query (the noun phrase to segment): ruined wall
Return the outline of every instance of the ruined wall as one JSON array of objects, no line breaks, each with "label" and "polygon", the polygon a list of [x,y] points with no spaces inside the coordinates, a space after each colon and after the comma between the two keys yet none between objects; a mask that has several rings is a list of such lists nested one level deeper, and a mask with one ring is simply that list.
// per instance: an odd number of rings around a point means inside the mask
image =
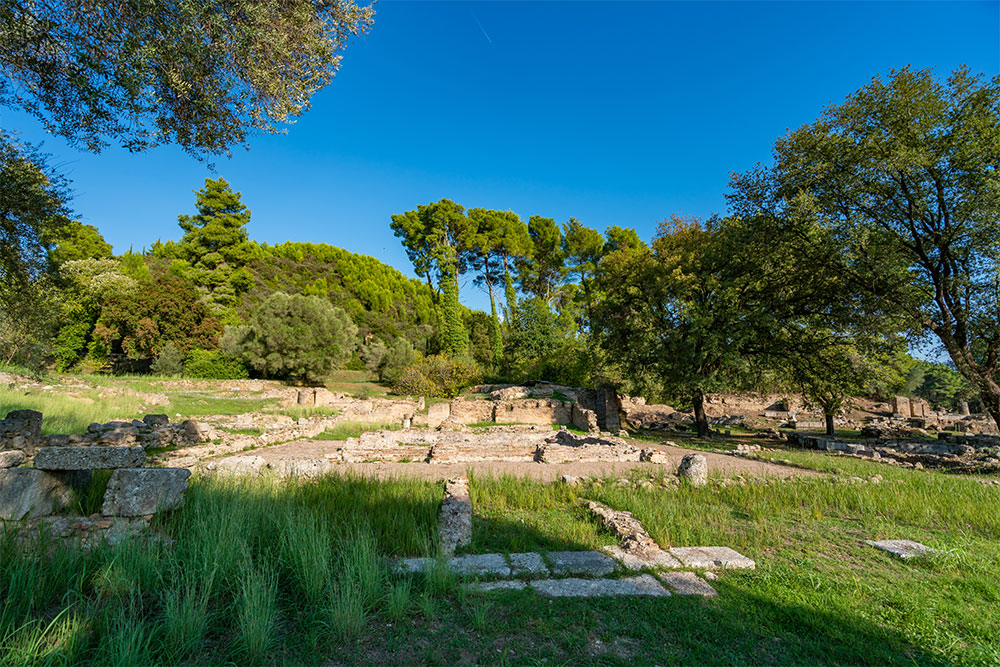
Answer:
[{"label": "ruined wall", "polygon": [[579,429],[591,433],[599,432],[601,430],[598,424],[597,415],[595,411],[583,408],[577,404],[573,404],[572,409],[572,425]]},{"label": "ruined wall", "polygon": [[572,403],[549,399],[524,399],[513,401],[495,403],[494,421],[498,423],[512,423],[546,425],[572,423]]}]

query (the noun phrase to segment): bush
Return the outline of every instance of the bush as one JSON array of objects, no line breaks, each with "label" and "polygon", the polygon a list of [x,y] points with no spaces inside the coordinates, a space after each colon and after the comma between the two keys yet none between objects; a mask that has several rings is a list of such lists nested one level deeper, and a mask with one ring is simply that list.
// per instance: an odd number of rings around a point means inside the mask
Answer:
[{"label": "bush", "polygon": [[310,382],[322,381],[329,373],[349,358],[357,347],[357,327],[344,310],[317,296],[291,295],[276,291],[257,308],[248,327],[239,329],[243,336],[236,346],[240,355],[249,365],[266,376],[283,379],[287,378]]},{"label": "bush", "polygon": [[411,365],[404,370],[394,386],[394,391],[399,394],[420,395],[453,398],[480,379],[479,367],[471,360],[451,358],[440,356],[431,356]]},{"label": "bush", "polygon": [[219,350],[208,350],[194,349],[189,352],[184,364],[184,373],[187,377],[207,379],[244,379],[249,377],[247,365],[243,360]]},{"label": "bush", "polygon": [[384,353],[378,370],[380,381],[391,386],[397,383],[407,368],[417,362],[420,356],[408,339],[401,337],[395,340],[390,348]]},{"label": "bush", "polygon": [[172,377],[181,375],[184,370],[184,358],[180,349],[174,343],[167,343],[156,356],[151,365],[151,370],[155,375]]}]

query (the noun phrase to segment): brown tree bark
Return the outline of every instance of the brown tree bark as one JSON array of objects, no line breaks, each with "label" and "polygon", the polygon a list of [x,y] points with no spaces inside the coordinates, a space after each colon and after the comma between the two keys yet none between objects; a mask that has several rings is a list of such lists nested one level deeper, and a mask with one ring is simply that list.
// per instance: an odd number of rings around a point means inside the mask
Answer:
[{"label": "brown tree bark", "polygon": [[825,413],[824,415],[825,421],[826,435],[831,436],[835,436],[834,419],[834,415],[831,413]]},{"label": "brown tree bark", "polygon": [[699,388],[693,392],[693,403],[695,423],[698,437],[708,437],[709,433],[709,426],[706,414],[704,408],[704,394]]}]

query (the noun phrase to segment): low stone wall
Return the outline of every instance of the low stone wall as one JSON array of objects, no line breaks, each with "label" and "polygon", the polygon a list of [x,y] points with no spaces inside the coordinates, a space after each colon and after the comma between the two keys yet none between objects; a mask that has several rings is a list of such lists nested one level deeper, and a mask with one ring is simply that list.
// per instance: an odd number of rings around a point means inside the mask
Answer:
[{"label": "low stone wall", "polygon": [[436,403],[429,406],[426,414],[416,414],[413,418],[414,425],[436,428],[443,425],[459,426],[480,423],[547,425],[573,425],[586,431],[595,433],[600,431],[596,414],[570,401],[564,401],[548,398],[524,398],[509,400],[471,400],[458,398],[448,403]]},{"label": "low stone wall", "polygon": [[939,440],[886,438],[870,439],[859,443],[841,441],[834,438],[793,433],[787,433],[789,444],[811,449],[845,454],[911,466],[980,469],[987,471],[1000,470],[1000,437],[986,435],[939,435]]},{"label": "low stone wall", "polygon": [[[38,439],[40,446],[33,453],[34,467],[12,467],[24,463],[25,457],[22,450],[1,451],[0,461],[10,465],[0,471],[0,521],[29,522],[26,526],[19,524],[19,530],[33,530],[40,527],[50,528],[58,537],[77,537],[88,543],[101,534],[130,534],[145,525],[157,511],[177,508],[188,485],[189,470],[178,468],[143,468],[145,457],[144,445],[162,441],[160,433],[172,433],[171,437],[202,437],[198,429],[187,422],[172,428],[164,415],[149,415],[141,427],[125,422],[115,422],[110,425],[93,425],[87,436],[50,436]],[[65,509],[72,500],[74,489],[84,489],[91,479],[93,470],[112,470],[99,515],[88,517],[60,517],[37,521]],[[40,416],[37,421],[40,432]]]}]

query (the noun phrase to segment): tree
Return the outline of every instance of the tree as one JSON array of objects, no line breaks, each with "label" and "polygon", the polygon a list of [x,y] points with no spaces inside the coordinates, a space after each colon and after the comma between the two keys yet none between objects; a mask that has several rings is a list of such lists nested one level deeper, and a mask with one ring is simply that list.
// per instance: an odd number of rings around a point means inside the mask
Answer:
[{"label": "tree", "polygon": [[820,409],[824,415],[826,435],[835,436],[834,418],[843,412],[851,396],[882,393],[886,386],[900,380],[891,362],[896,341],[867,339],[863,337],[840,337],[828,330],[817,329],[801,334],[825,340],[817,341],[811,353],[797,355],[787,360],[785,370],[808,402]]},{"label": "tree", "polygon": [[357,347],[357,328],[345,311],[316,296],[290,295],[276,291],[255,311],[248,326],[244,329],[236,346],[240,356],[254,369],[268,377],[285,378],[310,383],[319,383],[333,370],[349,358]]},{"label": "tree", "polygon": [[392,216],[391,226],[395,235],[401,239],[418,275],[424,277],[431,288],[435,288],[433,279],[436,277],[440,326],[441,349],[447,354],[453,356],[464,354],[468,348],[468,334],[463,325],[458,290],[458,275],[464,271],[466,254],[459,252],[468,246],[471,224],[462,206],[443,198],[440,202],[419,206],[414,210]]},{"label": "tree", "polygon": [[379,378],[382,383],[391,386],[397,383],[405,370],[419,360],[420,356],[408,339],[400,337],[396,339],[388,349],[379,370]]},{"label": "tree", "polygon": [[351,38],[370,29],[374,11],[348,0],[290,0],[282,2],[251,0],[229,3],[208,0],[174,3],[113,2],[96,8],[90,4],[56,0],[47,3],[27,2],[6,3],[0,11],[0,69],[0,104],[18,107],[40,119],[50,131],[92,151],[99,151],[112,139],[133,152],[174,141],[191,154],[226,154],[233,145],[245,144],[249,132],[273,132],[308,107],[311,95],[329,82],[340,64],[342,50]]},{"label": "tree", "polygon": [[69,261],[88,259],[101,259],[113,257],[113,248],[106,241],[94,225],[86,225],[76,220],[71,220],[66,225],[47,234],[47,241],[54,246],[48,250],[47,260],[50,268],[57,268]]},{"label": "tree", "polygon": [[593,295],[592,281],[599,261],[603,253],[604,240],[596,230],[587,227],[574,218],[570,218],[564,226],[563,233],[563,251],[568,275],[577,277],[582,289],[588,320],[591,316],[591,310]]},{"label": "tree", "polygon": [[25,290],[43,271],[51,238],[69,223],[68,190],[67,181],[48,166],[46,157],[29,144],[19,142],[0,129],[0,308],[10,310],[17,308]]},{"label": "tree", "polygon": [[485,287],[490,298],[491,312],[491,327],[490,334],[493,353],[492,363],[499,363],[502,356],[502,339],[494,291],[501,277],[502,265],[502,248],[504,236],[510,215],[516,217],[512,212],[494,211],[481,208],[472,208],[468,213],[472,231],[465,243],[465,253],[468,257],[467,264],[478,273],[474,280],[474,284]]},{"label": "tree", "polygon": [[560,284],[566,275],[564,264],[565,257],[562,245],[562,233],[553,219],[539,216],[530,216],[528,226],[528,232],[531,242],[530,253],[517,262],[518,279],[521,289],[525,292],[548,300],[556,286]]},{"label": "tree", "polygon": [[734,177],[730,199],[736,214],[767,217],[791,226],[804,217],[818,218],[840,245],[821,270],[837,271],[854,291],[867,295],[869,311],[906,317],[910,326],[936,338],[948,353],[958,371],[976,387],[987,411],[1000,425],[1000,187],[996,187],[1000,158],[1000,76],[987,81],[960,67],[944,83],[936,81],[930,71],[905,69],[892,72],[887,80],[878,77],[837,106],[830,106],[818,120],[789,134],[775,143],[774,164]]},{"label": "tree", "polygon": [[186,232],[177,244],[156,244],[153,249],[154,256],[178,258],[188,262],[192,269],[189,276],[199,285],[206,289],[211,303],[222,308],[234,305],[238,297],[252,285],[253,277],[245,268],[259,253],[256,244],[250,241],[246,226],[250,222],[251,212],[241,201],[241,194],[233,190],[225,179],[208,179],[204,188],[196,192],[197,215],[178,215],[179,226]]},{"label": "tree", "polygon": [[531,240],[527,226],[517,215],[507,211],[502,219],[503,224],[499,249],[503,268],[506,311],[505,319],[508,323],[512,320],[517,304],[517,297],[511,270],[517,262],[527,257],[531,251]]}]

